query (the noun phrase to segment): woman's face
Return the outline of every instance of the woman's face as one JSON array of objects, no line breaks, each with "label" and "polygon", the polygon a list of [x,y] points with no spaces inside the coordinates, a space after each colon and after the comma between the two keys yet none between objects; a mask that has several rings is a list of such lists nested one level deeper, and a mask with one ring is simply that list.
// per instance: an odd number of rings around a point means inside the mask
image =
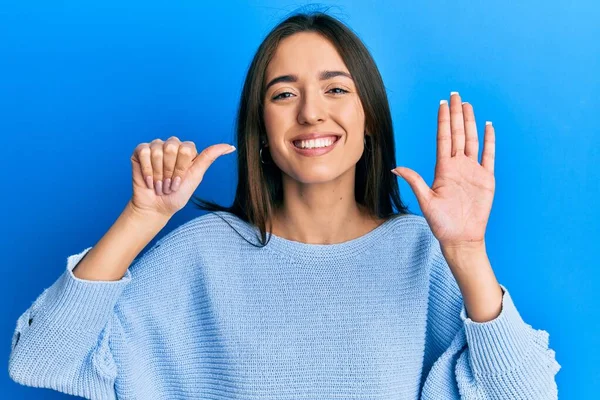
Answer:
[{"label": "woman's face", "polygon": [[[328,40],[316,33],[310,32],[301,32],[293,35],[281,41],[274,56],[267,67],[265,85],[281,76],[292,75],[296,78],[282,79],[267,88],[264,103],[264,118],[268,139],[268,149],[273,160],[284,173],[303,183],[317,183],[330,181],[349,171],[354,175],[354,168],[364,151],[364,111],[352,78],[342,75],[331,74],[323,79],[319,75],[325,71],[339,71],[351,75],[335,48]],[[340,135],[332,150],[319,156],[306,156],[296,152],[292,139],[299,135],[310,133],[332,133]]]}]

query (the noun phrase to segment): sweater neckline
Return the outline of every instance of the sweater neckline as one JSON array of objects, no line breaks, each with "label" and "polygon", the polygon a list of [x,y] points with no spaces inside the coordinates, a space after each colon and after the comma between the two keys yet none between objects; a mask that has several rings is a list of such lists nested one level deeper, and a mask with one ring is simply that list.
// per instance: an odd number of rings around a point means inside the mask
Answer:
[{"label": "sweater neckline", "polygon": [[[356,238],[341,243],[325,244],[313,244],[296,241],[288,239],[272,234],[267,231],[266,235],[267,243],[265,247],[292,258],[299,259],[314,258],[321,259],[339,259],[345,257],[354,257],[363,253],[372,247],[385,240],[389,231],[393,228],[395,220],[405,215],[396,215],[389,218],[381,224],[370,231]],[[244,225],[251,228],[254,235],[254,241],[258,243],[258,238],[260,234],[258,227],[252,225],[244,222]],[[236,221],[242,222],[239,218],[235,217]]]}]

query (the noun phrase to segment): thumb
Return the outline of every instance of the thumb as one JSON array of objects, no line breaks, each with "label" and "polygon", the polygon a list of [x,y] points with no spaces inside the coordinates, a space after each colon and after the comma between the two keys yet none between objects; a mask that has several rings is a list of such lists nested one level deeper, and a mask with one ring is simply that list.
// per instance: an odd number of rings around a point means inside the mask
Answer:
[{"label": "thumb", "polygon": [[236,150],[233,146],[226,144],[220,144],[216,145],[213,145],[205,149],[195,157],[189,169],[191,181],[194,185],[195,188],[200,184],[207,170],[217,158],[223,155],[228,154]]},{"label": "thumb", "polygon": [[404,167],[398,167],[391,170],[391,172],[403,178],[409,185],[415,194],[419,203],[421,206],[421,208],[428,203],[432,195],[431,190],[429,187],[420,175],[411,169]]}]

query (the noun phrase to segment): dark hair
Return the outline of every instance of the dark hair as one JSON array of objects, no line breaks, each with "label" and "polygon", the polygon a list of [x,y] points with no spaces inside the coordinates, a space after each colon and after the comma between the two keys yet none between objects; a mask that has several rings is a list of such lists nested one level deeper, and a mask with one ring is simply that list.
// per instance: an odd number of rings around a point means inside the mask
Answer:
[{"label": "dark hair", "polygon": [[[192,196],[192,200],[199,209],[214,211],[226,211],[261,230],[261,244],[266,245],[266,225],[269,215],[283,203],[281,170],[273,163],[262,164],[259,155],[262,140],[267,140],[263,117],[264,82],[267,67],[275,52],[280,41],[298,32],[317,32],[330,41],[338,51],[353,78],[364,109],[366,137],[366,148],[356,166],[355,189],[355,200],[378,218],[387,218],[411,213],[401,200],[396,176],[389,171],[396,166],[393,127],[388,101],[382,78],[370,53],[355,33],[340,21],[322,12],[297,13],[287,18],[271,30],[259,47],[250,65],[243,88],[237,116],[236,140],[238,167],[238,182],[234,202],[230,208]],[[394,215],[393,205],[399,211]],[[272,234],[272,224],[268,230]]]}]

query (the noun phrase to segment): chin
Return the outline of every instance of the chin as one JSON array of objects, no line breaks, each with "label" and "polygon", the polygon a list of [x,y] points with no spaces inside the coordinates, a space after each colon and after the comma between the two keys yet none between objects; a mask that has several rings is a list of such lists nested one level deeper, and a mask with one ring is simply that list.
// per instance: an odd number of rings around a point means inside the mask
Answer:
[{"label": "chin", "polygon": [[306,184],[321,184],[334,181],[342,177],[344,173],[340,171],[329,166],[324,165],[322,166],[313,168],[309,167],[292,175],[288,174],[290,177],[299,183]]}]

